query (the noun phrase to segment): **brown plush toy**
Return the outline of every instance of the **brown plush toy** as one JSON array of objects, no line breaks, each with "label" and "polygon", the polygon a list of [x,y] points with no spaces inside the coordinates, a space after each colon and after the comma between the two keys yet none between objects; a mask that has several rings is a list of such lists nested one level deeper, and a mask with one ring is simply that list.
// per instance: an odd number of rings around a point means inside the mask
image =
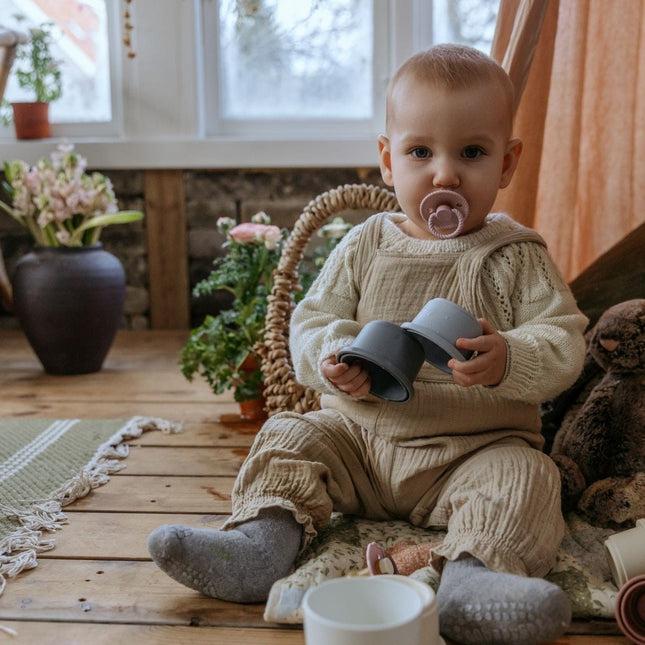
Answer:
[{"label": "brown plush toy", "polygon": [[578,508],[592,524],[606,527],[621,528],[632,526],[635,520],[645,516],[645,298],[622,302],[606,310],[595,325],[587,334],[587,361],[585,365],[586,383],[574,385],[575,399],[571,400],[553,441],[551,456],[561,471],[563,511]]}]

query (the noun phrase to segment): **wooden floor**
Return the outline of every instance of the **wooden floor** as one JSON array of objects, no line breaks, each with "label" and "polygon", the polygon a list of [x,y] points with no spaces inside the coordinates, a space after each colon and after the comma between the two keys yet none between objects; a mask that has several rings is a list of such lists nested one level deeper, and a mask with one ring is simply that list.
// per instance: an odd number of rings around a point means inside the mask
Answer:
[{"label": "wooden floor", "polygon": [[[151,431],[132,443],[125,469],[112,477],[110,482],[65,509],[70,523],[56,534],[56,549],[40,555],[38,566],[10,581],[0,601],[0,643],[69,644],[203,644],[303,645],[303,630],[263,623],[263,605],[236,605],[207,598],[172,581],[151,562],[146,549],[146,537],[153,528],[164,523],[185,523],[197,526],[220,527],[230,509],[230,493],[234,477],[251,444],[257,425],[246,423],[219,423],[220,415],[238,411],[230,396],[214,397],[203,383],[188,383],[178,370],[178,354],[187,334],[180,332],[120,332],[101,372],[92,375],[59,377],[45,375],[20,332],[0,330],[0,417],[87,418],[127,418],[135,415],[154,416],[184,422],[184,432],[173,436]],[[624,645],[630,641],[617,635],[614,623],[602,623],[591,627],[604,636],[570,635],[557,641],[558,645]],[[590,632],[590,625],[575,625],[573,631]],[[1,630],[2,626],[18,632],[14,639]]]}]

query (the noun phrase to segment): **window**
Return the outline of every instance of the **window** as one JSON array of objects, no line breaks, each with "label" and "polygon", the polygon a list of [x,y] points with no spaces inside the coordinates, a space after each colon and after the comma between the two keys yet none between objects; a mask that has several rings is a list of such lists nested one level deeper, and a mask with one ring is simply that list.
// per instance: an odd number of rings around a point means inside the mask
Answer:
[{"label": "window", "polygon": [[[0,0],[0,22],[7,27],[17,26],[11,17],[16,12],[25,14],[32,25],[55,19],[58,25],[56,56],[64,60],[64,96],[50,106],[54,137],[69,139],[97,168],[124,167],[223,167],[372,166],[377,163],[375,138],[384,127],[384,97],[389,76],[409,55],[436,42],[465,41],[488,52],[493,35],[499,0],[132,0],[126,5],[131,14],[133,59],[122,43],[124,0]],[[50,152],[53,142],[15,142],[12,127],[0,127],[3,159],[20,158],[32,160]],[[12,99],[17,88],[12,79],[5,96]]]},{"label": "window", "polygon": [[206,136],[235,135],[305,137],[313,131],[328,135],[373,135],[382,128],[385,89],[389,75],[408,55],[434,42],[465,42],[489,52],[493,36],[499,0],[436,0],[430,1],[334,0],[221,0],[203,4],[203,54],[205,62]]},{"label": "window", "polygon": [[374,79],[387,60],[385,47],[378,51],[373,47],[376,21],[383,22],[387,14],[371,0],[260,0],[256,1],[222,0],[204,5],[204,29],[207,34],[217,29],[218,39],[205,39],[204,55],[210,72],[205,75],[207,103],[211,117],[206,122],[206,134],[301,135],[315,127],[319,132],[356,133],[356,128],[365,130],[374,117]]},{"label": "window", "polygon": [[[109,39],[109,18],[106,5],[116,4],[102,0],[5,0],[0,0],[0,14],[4,27],[28,33],[29,29],[45,23],[52,23],[52,55],[60,62],[63,84],[62,96],[50,104],[50,117],[53,123],[63,126],[58,131],[67,135],[116,133],[112,87]],[[19,87],[15,75],[11,74],[4,96],[7,101],[30,100],[34,98],[28,91]],[[14,66],[19,68],[20,62],[15,61]]]}]

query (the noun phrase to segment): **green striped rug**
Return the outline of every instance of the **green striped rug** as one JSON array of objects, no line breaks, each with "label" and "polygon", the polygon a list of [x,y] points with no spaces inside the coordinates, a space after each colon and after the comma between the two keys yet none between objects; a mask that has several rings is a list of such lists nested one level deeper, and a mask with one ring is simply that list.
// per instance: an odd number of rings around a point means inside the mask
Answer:
[{"label": "green striped rug", "polygon": [[54,540],[49,536],[67,520],[61,508],[108,481],[109,475],[124,467],[122,461],[128,454],[128,445],[122,442],[140,436],[144,431],[157,430],[167,433],[180,431],[179,425],[162,419],[136,417],[128,419],[0,419],[0,596],[4,590],[7,578],[12,578],[22,571],[36,566],[37,553],[54,548]]}]

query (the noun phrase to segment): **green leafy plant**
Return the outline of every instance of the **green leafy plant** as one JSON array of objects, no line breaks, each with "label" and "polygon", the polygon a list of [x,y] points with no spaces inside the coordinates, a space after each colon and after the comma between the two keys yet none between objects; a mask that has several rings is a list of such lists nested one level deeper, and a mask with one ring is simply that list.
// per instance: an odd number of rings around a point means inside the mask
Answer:
[{"label": "green leafy plant", "polygon": [[[29,38],[27,42],[18,46],[12,72],[15,76],[20,88],[28,90],[32,93],[34,102],[53,102],[62,95],[62,80],[60,62],[52,56],[51,49],[53,40],[52,31],[54,23],[48,22],[29,30]],[[12,122],[12,116],[9,103],[3,99],[2,121],[6,125]]]},{"label": "green leafy plant", "polygon": [[262,375],[259,366],[259,358],[253,348],[262,338],[267,306],[267,296],[272,286],[272,274],[277,265],[286,232],[270,224],[270,219],[264,212],[254,215],[251,222],[237,225],[233,218],[220,218],[217,223],[218,230],[227,236],[223,247],[227,251],[226,255],[215,260],[212,272],[193,289],[194,296],[202,296],[223,290],[233,295],[231,308],[206,316],[202,324],[191,332],[189,339],[181,353],[181,371],[191,381],[197,373],[204,378],[215,393],[220,394],[229,389],[234,389],[234,399],[239,402],[259,398],[261,394]]},{"label": "green leafy plant", "polygon": [[0,201],[0,208],[29,230],[37,244],[43,246],[82,246],[98,243],[103,226],[127,223],[142,219],[143,215],[141,211],[119,211],[110,179],[97,172],[85,173],[87,162],[85,158],[75,153],[73,145],[60,144],[50,156],[41,158],[36,165],[30,167],[26,162],[19,160],[4,163],[5,181],[1,184],[8,201]]},{"label": "green leafy plant", "polygon": [[[273,284],[273,273],[278,263],[287,231],[270,224],[270,219],[264,212],[254,215],[251,222],[237,225],[232,218],[220,218],[217,223],[217,229],[227,237],[222,247],[227,251],[226,255],[216,260],[210,274],[196,285],[193,292],[195,296],[208,295],[222,289],[233,296],[231,307],[214,315],[207,315],[201,325],[191,331],[188,341],[181,351],[180,364],[183,375],[191,382],[196,374],[205,379],[215,394],[220,394],[232,388],[235,401],[241,402],[261,397],[263,377],[260,367],[260,358],[254,349],[263,339],[268,297]],[[302,272],[303,291],[299,293],[298,298],[308,289],[328,253],[351,226],[336,220],[319,232],[326,242],[315,250],[313,267]]]}]

